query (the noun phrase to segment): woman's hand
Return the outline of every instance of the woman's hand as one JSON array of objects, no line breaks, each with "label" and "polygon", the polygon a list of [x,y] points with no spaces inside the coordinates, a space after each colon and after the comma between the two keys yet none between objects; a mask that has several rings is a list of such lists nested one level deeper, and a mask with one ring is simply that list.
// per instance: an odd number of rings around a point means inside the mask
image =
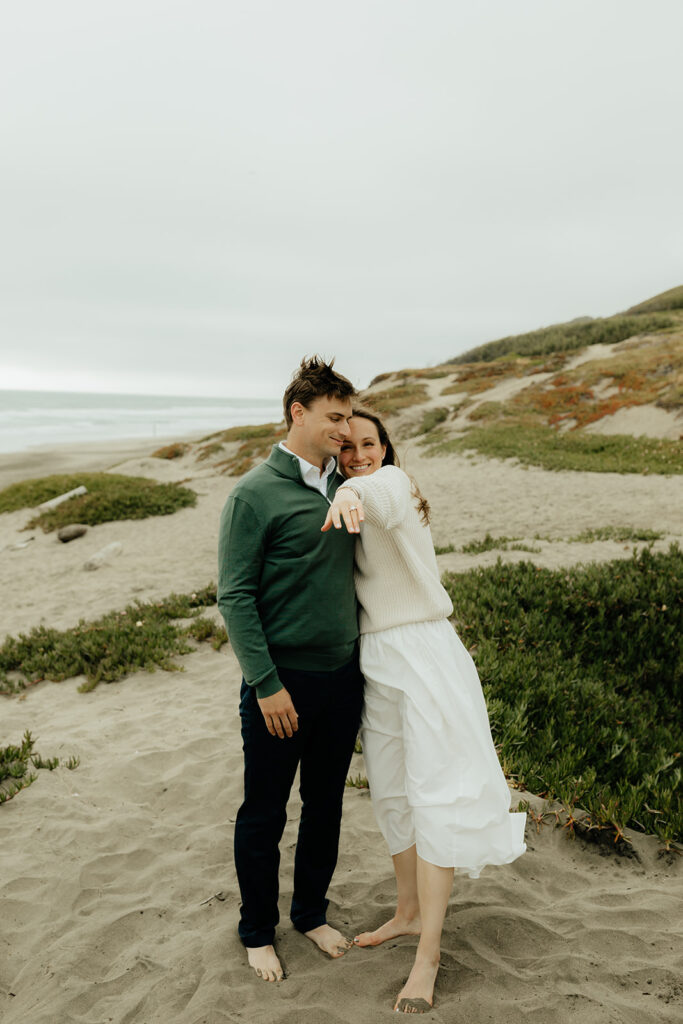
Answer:
[{"label": "woman's hand", "polygon": [[364,519],[364,513],[362,503],[355,493],[349,488],[340,487],[328,511],[325,522],[320,531],[326,533],[333,525],[336,529],[340,529],[343,521],[349,533],[360,533],[360,524]]}]

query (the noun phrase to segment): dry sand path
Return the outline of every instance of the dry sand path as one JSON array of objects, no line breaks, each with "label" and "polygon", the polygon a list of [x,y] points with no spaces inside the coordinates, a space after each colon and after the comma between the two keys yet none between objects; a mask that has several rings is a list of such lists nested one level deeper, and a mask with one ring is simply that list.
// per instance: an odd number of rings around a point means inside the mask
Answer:
[{"label": "dry sand path", "polygon": [[[240,671],[231,652],[206,649],[183,658],[186,673],[143,673],[83,695],[76,692],[77,680],[40,686],[2,704],[3,734],[17,738],[29,727],[43,755],[81,756],[78,770],[41,771],[35,784],[0,810],[0,1018],[4,1024],[216,1024],[249,1020],[253,1024],[346,1024],[394,1019],[391,1002],[409,971],[417,940],[407,937],[375,950],[352,949],[341,961],[330,962],[287,924],[299,800],[293,796],[283,844],[281,915],[278,945],[290,977],[277,987],[254,978],[236,935],[238,903],[231,853],[232,823],[241,795],[241,756],[236,705]],[[436,1009],[424,1019],[445,1022],[525,1024],[531,1017],[541,1024],[658,1024],[679,1021],[683,1012],[679,939],[675,933],[683,907],[680,864],[658,858],[656,840],[635,836],[640,861],[623,859],[545,826],[538,835],[530,822],[527,853],[513,865],[485,871],[480,880],[457,879],[445,927]],[[349,934],[380,924],[395,898],[389,858],[375,824],[367,792],[347,790],[340,859],[331,890],[330,919]],[[201,904],[220,890],[226,900]]]}]

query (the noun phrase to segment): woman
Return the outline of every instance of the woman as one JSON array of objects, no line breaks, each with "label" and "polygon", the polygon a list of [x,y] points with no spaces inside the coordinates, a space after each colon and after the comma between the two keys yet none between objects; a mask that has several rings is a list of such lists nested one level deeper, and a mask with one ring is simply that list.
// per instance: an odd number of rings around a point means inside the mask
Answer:
[{"label": "woman", "polygon": [[431,1008],[440,954],[441,935],[455,868],[475,879],[486,864],[508,864],[524,852],[525,814],[509,812],[510,795],[491,737],[486,707],[475,665],[448,621],[453,606],[440,581],[430,530],[428,504],[401,468],[382,421],[370,411],[356,410],[349,423],[351,432],[340,453],[340,469],[348,481],[339,488],[322,530],[343,526],[360,536],[356,549],[356,589],[360,606],[361,668],[367,682],[361,736],[374,810],[393,859],[397,883],[397,907],[393,918],[375,931],[359,934],[354,941],[358,946],[373,946],[402,934],[420,934],[414,965],[394,1008],[403,1012],[425,1012]]}]

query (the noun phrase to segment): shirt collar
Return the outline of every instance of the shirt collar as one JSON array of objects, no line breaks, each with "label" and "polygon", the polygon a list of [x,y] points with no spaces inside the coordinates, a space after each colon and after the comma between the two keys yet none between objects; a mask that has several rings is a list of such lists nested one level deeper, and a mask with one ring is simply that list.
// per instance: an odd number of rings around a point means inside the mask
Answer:
[{"label": "shirt collar", "polygon": [[326,460],[322,474],[320,468],[290,450],[286,445],[284,441],[280,441],[279,447],[288,454],[297,458],[300,464],[303,479],[315,477],[316,482],[327,478],[336,468],[336,460],[334,456],[329,456]]}]

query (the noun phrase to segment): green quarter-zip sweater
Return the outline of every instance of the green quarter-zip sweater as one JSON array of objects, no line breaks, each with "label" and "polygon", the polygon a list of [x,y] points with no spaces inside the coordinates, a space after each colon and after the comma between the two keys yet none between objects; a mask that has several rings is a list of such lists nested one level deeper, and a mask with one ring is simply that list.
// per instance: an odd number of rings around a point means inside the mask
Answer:
[{"label": "green quarter-zip sweater", "polygon": [[218,602],[230,640],[247,683],[255,688],[259,698],[270,696],[282,688],[276,667],[332,672],[352,659],[358,635],[357,610],[353,576],[355,537],[345,530],[320,532],[331,500],[343,478],[332,472],[327,485],[328,499],[304,483],[297,457],[274,445],[268,460],[246,474],[236,485],[223,510],[220,526],[218,581]]}]

